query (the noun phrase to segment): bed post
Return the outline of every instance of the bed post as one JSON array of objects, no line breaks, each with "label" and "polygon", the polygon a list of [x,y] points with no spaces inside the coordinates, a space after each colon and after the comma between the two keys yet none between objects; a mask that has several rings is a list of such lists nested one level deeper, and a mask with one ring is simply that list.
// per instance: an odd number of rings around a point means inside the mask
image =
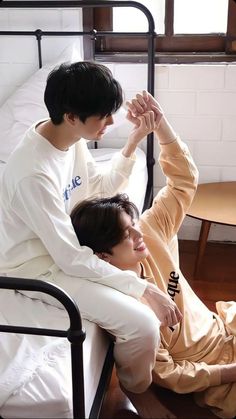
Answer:
[{"label": "bed post", "polygon": [[83,351],[82,346],[86,335],[82,328],[82,321],[78,307],[74,300],[64,291],[55,285],[38,279],[29,279],[0,276],[0,289],[20,290],[31,291],[38,291],[52,296],[61,302],[68,314],[70,322],[70,326],[68,330],[47,329],[46,328],[8,325],[4,325],[0,324],[0,332],[27,334],[49,336],[63,337],[68,339],[71,344],[71,362],[73,405],[73,419],[85,419],[84,384]]}]

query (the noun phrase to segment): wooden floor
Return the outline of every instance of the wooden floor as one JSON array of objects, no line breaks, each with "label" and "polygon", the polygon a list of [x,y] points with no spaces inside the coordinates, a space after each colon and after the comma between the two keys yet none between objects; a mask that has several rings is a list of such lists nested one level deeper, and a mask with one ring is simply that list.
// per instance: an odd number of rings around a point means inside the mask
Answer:
[{"label": "wooden floor", "polygon": [[[198,295],[210,309],[214,310],[215,302],[219,300],[236,300],[236,244],[230,243],[222,243],[208,242],[204,256],[203,262],[198,274],[198,277],[194,279],[193,275],[197,246],[197,241],[179,241],[180,257],[180,264],[183,274],[189,281],[192,287]],[[199,407],[195,404],[191,395],[178,395],[168,390],[153,386],[144,394],[137,397],[131,403],[127,396],[120,389],[114,369],[111,382],[103,405],[100,417],[102,419],[152,418],[159,419],[170,418],[187,419],[212,419],[217,417],[207,410]]]}]

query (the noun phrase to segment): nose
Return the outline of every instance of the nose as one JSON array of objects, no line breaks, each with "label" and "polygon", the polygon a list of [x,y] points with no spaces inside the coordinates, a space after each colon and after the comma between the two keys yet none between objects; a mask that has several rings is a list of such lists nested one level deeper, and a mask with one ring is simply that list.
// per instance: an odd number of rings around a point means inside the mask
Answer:
[{"label": "nose", "polygon": [[114,124],[113,116],[111,115],[110,115],[106,117],[106,125],[110,125]]},{"label": "nose", "polygon": [[132,227],[133,236],[135,241],[138,241],[143,238],[143,236],[142,232],[138,229],[134,227]]}]

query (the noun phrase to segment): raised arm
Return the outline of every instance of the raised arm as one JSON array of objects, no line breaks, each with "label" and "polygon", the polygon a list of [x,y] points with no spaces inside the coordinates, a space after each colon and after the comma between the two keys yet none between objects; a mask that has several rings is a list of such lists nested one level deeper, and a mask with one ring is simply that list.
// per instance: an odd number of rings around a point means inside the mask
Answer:
[{"label": "raised arm", "polygon": [[108,169],[105,172],[101,173],[97,169],[91,156],[87,155],[86,160],[88,163],[90,184],[91,188],[91,196],[97,195],[108,196],[113,195],[124,190],[127,185],[128,180],[134,166],[136,157],[135,156],[135,151],[137,147],[148,134],[154,131],[156,127],[155,114],[154,110],[149,109],[141,115],[138,115],[135,119],[132,115],[130,110],[128,110],[126,118],[133,126],[125,144],[122,150],[115,154]]},{"label": "raised arm", "polygon": [[179,139],[177,134],[168,121],[163,112],[158,102],[147,92],[142,92],[144,93],[137,96],[136,101],[128,102],[128,106],[131,111],[134,118],[138,116],[141,111],[146,111],[150,109],[154,110],[156,123],[155,132],[160,148],[159,162],[162,170],[166,176],[167,180],[166,186],[161,189],[154,200],[152,207],[148,212],[150,224],[150,217],[152,217],[152,225],[161,233],[166,241],[170,241],[173,236],[177,233],[180,226],[192,201],[196,190],[198,179],[198,171],[194,163],[187,146]]}]

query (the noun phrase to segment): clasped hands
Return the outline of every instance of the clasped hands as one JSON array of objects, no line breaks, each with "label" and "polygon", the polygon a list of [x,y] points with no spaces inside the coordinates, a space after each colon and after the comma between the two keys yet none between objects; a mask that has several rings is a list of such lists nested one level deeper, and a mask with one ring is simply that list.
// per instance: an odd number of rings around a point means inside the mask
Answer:
[{"label": "clasped hands", "polygon": [[135,98],[129,101],[126,101],[127,111],[127,115],[126,117],[134,126],[133,130],[131,134],[133,141],[137,143],[144,137],[150,133],[158,129],[161,120],[163,115],[163,111],[158,103],[151,94],[144,90],[142,93],[137,93]]}]

